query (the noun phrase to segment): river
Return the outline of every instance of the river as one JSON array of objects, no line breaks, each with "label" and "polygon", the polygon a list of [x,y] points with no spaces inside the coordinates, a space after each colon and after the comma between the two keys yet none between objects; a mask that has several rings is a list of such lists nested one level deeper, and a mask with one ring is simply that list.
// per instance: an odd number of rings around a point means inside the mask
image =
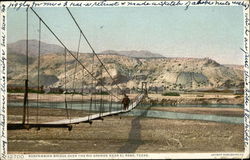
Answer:
[{"label": "river", "polygon": [[[138,116],[156,118],[174,119],[187,120],[198,120],[209,121],[225,123],[239,124],[243,124],[243,117],[237,117],[221,116],[217,115],[199,114],[188,113],[172,112],[162,111],[150,110],[146,109],[150,107],[149,105],[142,105],[138,108],[140,109],[135,109],[128,113],[122,114],[125,116]],[[69,109],[80,110],[84,110],[89,111],[87,110],[91,109],[91,111],[100,111],[100,103],[93,103],[90,109],[90,103],[68,102],[68,107]],[[65,103],[63,102],[41,102],[37,105],[38,104],[34,102],[30,102],[28,105],[31,107],[37,107],[51,108],[49,107],[64,109],[65,107]],[[214,104],[210,105],[178,105],[174,107],[201,107],[220,108],[243,108],[243,105],[227,105],[217,104]],[[113,103],[111,109],[111,104],[103,104],[102,111],[108,112],[109,111],[120,110],[122,106],[120,105],[122,104]],[[11,107],[22,107],[24,103],[18,102],[8,102],[8,106]],[[170,106],[163,106],[166,107],[172,107]],[[152,108],[154,107],[156,106],[152,106]]]}]

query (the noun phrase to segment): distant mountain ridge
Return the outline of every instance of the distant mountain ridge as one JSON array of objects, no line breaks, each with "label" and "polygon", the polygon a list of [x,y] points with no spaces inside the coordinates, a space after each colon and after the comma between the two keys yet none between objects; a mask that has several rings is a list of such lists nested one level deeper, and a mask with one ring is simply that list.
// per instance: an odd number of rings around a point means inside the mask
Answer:
[{"label": "distant mountain ridge", "polygon": [[[13,43],[9,43],[7,46],[8,53],[22,54],[26,54],[26,40],[20,40],[18,41]],[[64,52],[64,48],[58,45],[54,44],[49,44],[41,41],[40,48],[41,46],[41,54],[54,53],[62,53]],[[39,41],[37,40],[29,40],[28,43],[28,50],[29,56],[36,56],[38,55],[38,51]]]},{"label": "distant mountain ridge", "polygon": [[107,50],[102,52],[99,54],[104,54],[119,55],[130,57],[137,58],[163,58],[165,57],[160,54],[149,52],[151,51],[144,50],[136,51],[138,50],[124,51],[119,51],[111,50]]},{"label": "distant mountain ridge", "polygon": [[[163,58],[165,57],[159,54],[150,52],[151,51],[144,50],[136,51],[138,50],[124,51],[107,50],[100,53],[99,54],[121,55],[124,56],[136,58]],[[19,40],[19,41],[12,43],[10,43],[7,45],[8,53],[21,54],[25,55],[26,53],[26,40]],[[62,53],[64,52],[64,48],[58,45],[54,44],[49,44],[41,41],[40,45],[41,49],[40,52],[42,56],[42,54],[55,53]],[[29,56],[37,56],[38,54],[38,50],[39,42],[40,41],[32,39],[34,40],[28,40],[28,52]]]}]

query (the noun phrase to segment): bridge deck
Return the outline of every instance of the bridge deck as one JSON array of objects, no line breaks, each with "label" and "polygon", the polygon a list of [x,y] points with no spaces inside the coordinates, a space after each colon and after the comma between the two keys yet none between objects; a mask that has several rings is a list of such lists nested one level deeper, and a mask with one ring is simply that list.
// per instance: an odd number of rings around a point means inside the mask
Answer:
[{"label": "bridge deck", "polygon": [[102,117],[110,116],[124,113],[128,112],[135,108],[141,101],[144,98],[145,94],[140,94],[130,106],[129,104],[129,108],[126,110],[121,110],[109,112],[100,113],[92,115],[79,118],[68,119],[56,121],[48,122],[37,124],[25,124],[15,123],[11,123],[7,125],[8,130],[13,130],[26,129],[37,128],[39,129],[44,127],[45,128],[68,128],[70,131],[72,128],[72,124],[85,123],[92,123],[92,120],[100,119],[104,119]]},{"label": "bridge deck", "polygon": [[142,94],[138,96],[135,102],[132,103],[127,110],[121,110],[109,112],[100,113],[92,115],[79,118],[67,119],[57,121],[42,123],[43,124],[49,125],[50,124],[75,124],[79,123],[88,122],[92,120],[101,119],[103,117],[119,114],[128,112],[135,108],[140,102],[143,99],[144,95],[145,94]]}]

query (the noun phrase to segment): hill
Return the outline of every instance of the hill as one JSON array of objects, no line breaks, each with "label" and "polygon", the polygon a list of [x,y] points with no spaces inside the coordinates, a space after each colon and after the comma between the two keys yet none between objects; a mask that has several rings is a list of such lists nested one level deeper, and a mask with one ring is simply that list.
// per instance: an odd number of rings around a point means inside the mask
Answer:
[{"label": "hill", "polygon": [[[26,53],[26,40],[20,40],[18,41],[13,43],[9,43],[7,46],[8,53],[22,54],[25,55]],[[42,41],[40,45],[41,49],[41,54],[54,53],[62,53],[64,52],[64,48],[58,45],[54,44],[50,44],[43,42]],[[37,56],[38,54],[38,49],[39,41],[35,40],[29,40],[28,43],[29,49],[28,47],[29,55],[30,56]]]},{"label": "hill", "polygon": [[[93,63],[91,54],[82,54],[78,57],[85,67],[90,71],[92,70],[92,65],[94,65],[94,74],[97,78],[96,84],[99,85],[101,79],[108,88],[115,83],[124,88],[126,87],[131,88],[139,88],[142,81],[147,81],[149,87],[161,87],[167,90],[181,90],[204,89],[224,88],[228,89],[233,88],[242,88],[244,83],[243,78],[243,72],[241,69],[224,66],[211,59],[207,58],[151,58],[147,59],[143,58],[135,58],[126,56],[107,54],[98,55],[111,74],[115,81],[116,82],[112,82],[108,75],[96,60]],[[65,72],[64,53],[52,53],[50,54],[44,54],[41,56],[40,79],[40,84],[51,87],[65,86]],[[70,55],[67,56],[66,71],[66,87],[71,88],[74,86],[81,88],[83,84],[85,87],[90,86],[92,81],[90,76],[85,72],[79,64],[75,70],[76,63]],[[19,79],[25,79],[25,72],[24,55],[17,54],[13,54],[8,57],[8,84],[23,84],[24,82]],[[29,78],[31,84],[36,85],[37,83],[37,65],[38,63],[37,58],[32,57],[30,61],[29,70]]]},{"label": "hill", "polygon": [[161,58],[165,57],[159,54],[153,53],[149,51],[143,50],[138,51],[134,50],[128,51],[117,51],[111,50],[107,50],[102,52],[99,54],[104,54],[119,55],[130,57],[137,58]]}]

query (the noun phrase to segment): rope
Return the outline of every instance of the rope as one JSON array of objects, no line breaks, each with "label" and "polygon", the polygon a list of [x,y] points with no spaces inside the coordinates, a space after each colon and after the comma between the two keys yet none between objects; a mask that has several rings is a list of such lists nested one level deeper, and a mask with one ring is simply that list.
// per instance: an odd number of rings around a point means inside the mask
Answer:
[{"label": "rope", "polygon": [[38,86],[37,101],[37,108],[36,119],[36,123],[38,123],[38,118],[39,106],[38,102],[39,100],[39,96],[40,86],[39,88],[40,84],[40,61],[41,47],[41,21],[39,18],[39,36],[38,51],[38,74],[37,72],[38,76]]},{"label": "rope", "polygon": [[[50,28],[39,15],[35,12],[33,8],[30,9],[34,12],[34,13],[48,29],[58,41],[65,49],[65,92],[66,90],[67,81],[66,78],[66,60],[67,52],[76,60],[76,64],[79,63],[79,65],[84,69],[82,70],[86,70],[87,74],[89,74],[92,78],[92,80],[96,80],[96,83],[97,83],[98,78],[94,76],[94,72],[90,72],[83,64],[78,58],[80,58],[79,57],[73,54],[65,45],[59,38]],[[93,48],[90,44],[88,40],[84,34],[71,13],[68,8],[67,9],[74,21],[77,25],[80,30],[81,35],[82,35],[89,45],[93,52],[93,57],[97,57],[97,58],[101,65],[101,67],[103,67],[108,74],[112,80],[113,83],[114,81],[114,80],[112,76],[110,74],[105,66],[97,55]],[[103,107],[103,102],[102,104],[103,96],[102,90],[105,88],[110,95],[111,97],[111,110],[112,108],[112,100],[113,96],[119,100],[121,99],[116,95],[115,95],[107,89],[104,85],[102,79],[101,82],[101,107]],[[68,111],[67,104],[67,97],[65,93],[65,106],[67,113]],[[91,94],[91,103],[89,113],[91,110],[91,109],[93,101],[93,97]],[[115,85],[117,86],[118,90],[122,91],[122,90],[116,83]],[[96,99],[95,100],[95,107],[96,105]],[[93,88],[91,88],[91,89],[93,93]],[[67,114],[67,117],[69,117],[68,113]],[[96,86],[95,84],[95,88],[96,88]],[[119,108],[118,106],[120,105],[116,106]],[[92,83],[93,84],[94,86],[94,83]],[[122,108],[122,103],[121,106]],[[95,96],[96,97],[96,93]],[[75,74],[74,75],[75,77]],[[73,84],[74,86],[74,83]]]},{"label": "rope", "polygon": [[[110,94],[110,101],[109,108],[109,112],[112,112],[112,96]],[[111,89],[112,91],[112,87],[111,85]]]},{"label": "rope", "polygon": [[[83,101],[84,103],[83,96],[83,92],[84,80],[82,78],[82,98],[81,109],[83,113]],[[84,77],[84,70],[82,70],[82,74]]]},{"label": "rope", "polygon": [[[95,79],[91,78],[91,95],[89,109],[89,110],[88,114],[89,112],[88,117],[88,121],[90,118],[90,112],[92,111],[92,107],[93,99],[92,98],[93,94],[94,82],[93,83],[94,80]],[[94,61],[95,63],[94,58],[94,54],[92,58],[91,72],[93,73],[94,65]]]},{"label": "rope", "polygon": [[66,74],[67,70],[66,66],[67,60],[67,51],[65,48],[65,57],[64,58],[65,62],[64,73],[65,73],[64,77],[65,83],[64,81],[65,85],[64,83],[65,88],[64,90],[65,94],[64,92],[65,96],[65,106],[67,119],[69,119],[69,116],[67,104],[67,96],[66,98],[67,94],[67,90],[66,89],[67,89],[66,82],[67,84]]},{"label": "rope", "polygon": [[26,16],[27,20],[26,23],[26,74],[27,78],[26,76],[27,82],[27,98],[26,96],[27,104],[26,108],[27,112],[27,124],[29,124],[29,112],[28,97],[28,85],[29,73],[28,75],[29,71],[29,68],[28,63],[29,65],[28,52],[29,52],[28,49],[28,40],[29,36],[28,38],[29,34],[28,36],[29,27],[28,22],[29,24],[29,20],[28,7],[26,11]]},{"label": "rope", "polygon": [[[94,69],[94,62],[92,65],[92,72],[89,71],[83,64],[79,59],[79,51],[81,39],[81,36],[83,36],[91,48],[93,52],[93,62],[94,60],[95,55],[96,56],[101,65],[101,98],[100,107],[101,111],[100,113],[101,115],[104,108],[103,97],[103,89],[106,89],[107,91],[110,95],[110,112],[112,109],[112,100],[113,96],[119,100],[118,94],[119,95],[117,90],[117,95],[112,94],[112,89],[111,88],[111,92],[104,86],[103,81],[103,67],[112,80],[113,83],[115,81],[114,80],[108,71],[104,64],[97,55],[96,53],[85,36],[71,13],[67,7],[67,9],[80,30],[80,35],[78,47],[77,55],[74,55],[59,38],[50,28],[38,14],[31,8],[34,14],[38,17],[39,21],[39,44],[38,48],[39,52],[38,59],[38,72],[37,70],[38,78],[38,91],[40,90],[39,85],[40,87],[40,69],[41,39],[41,25],[44,24],[44,25],[52,34],[64,48],[65,50],[65,64],[64,69],[65,73],[65,79],[64,77],[65,83],[64,85],[65,89],[65,106],[67,117],[70,121],[71,123],[71,116],[68,112],[67,95],[67,54],[71,55],[75,60],[75,68],[73,84],[73,88],[75,88],[75,77],[78,63],[83,69],[83,73],[86,69],[86,75],[88,75],[89,74],[92,78],[92,87],[95,85],[95,89],[96,91],[97,81],[98,81],[97,76],[94,76],[93,67]],[[26,37],[27,35],[26,44],[26,58],[27,62],[26,67],[27,75],[26,82],[27,86],[26,88],[28,91],[28,81],[29,76],[28,74],[29,70],[28,47],[28,15],[28,8],[27,10],[27,32]],[[26,97],[25,104],[27,104],[27,123],[29,123],[29,117],[28,96],[28,92],[25,93],[27,93]],[[38,123],[39,99],[39,94],[37,94],[37,121]],[[91,87],[91,103],[89,112],[89,114],[92,109],[92,101],[93,87],[92,89]],[[116,84],[115,84],[120,91],[122,91],[122,89]],[[95,107],[96,105],[97,100],[96,97],[96,93],[95,95]],[[74,93],[73,92],[72,99],[73,100]],[[117,108],[119,108],[119,104],[118,102]],[[82,89],[83,87],[83,81],[82,83]],[[72,108],[72,102],[71,104],[71,110]],[[83,100],[83,95],[82,97],[82,102]],[[121,105],[122,108],[122,102],[120,105]]]},{"label": "rope", "polygon": [[[103,105],[103,97],[102,93],[103,95],[102,87],[101,85],[101,92],[100,90],[101,97],[100,95],[101,99],[100,97],[100,102],[99,113],[100,111],[99,115],[101,116],[102,115]],[[102,69],[102,65],[101,67],[101,83],[103,78]]]},{"label": "rope", "polygon": [[97,81],[95,81],[94,92],[94,97],[95,107],[95,111],[97,107],[97,100],[96,89]]},{"label": "rope", "polygon": [[[53,35],[58,41],[67,51],[82,67],[82,68],[86,70],[88,74],[96,80],[98,79],[93,75],[94,74],[90,72],[76,57],[72,52],[72,51],[69,50],[66,46],[59,38],[51,29],[43,20],[36,12],[37,11],[33,11],[35,10],[31,7],[31,9],[36,16],[41,19],[42,22],[46,27]],[[103,85],[105,84],[101,84],[103,87],[104,88],[106,89],[108,93],[113,95],[114,94],[108,91],[108,89]],[[114,95],[115,97],[119,99],[119,98]]]},{"label": "rope", "polygon": [[[75,91],[75,78],[77,77],[75,77],[77,69],[77,64],[78,64],[76,60],[75,65],[73,77],[73,84],[72,89],[73,87],[73,93],[71,97],[71,108],[70,113],[72,109],[73,100],[73,98]],[[81,34],[80,33],[78,45],[76,56],[77,60],[79,56],[80,44],[81,38]]]},{"label": "rope", "polygon": [[[114,83],[114,80],[110,73],[109,73],[107,69],[103,63],[100,59],[99,56],[98,56],[93,48],[85,35],[79,25],[71,12],[67,6],[66,8],[70,15],[73,20],[80,31],[80,32],[83,36],[87,43],[91,49],[93,53],[97,58],[108,74]],[[120,91],[122,91],[122,89],[116,84],[115,84]]]},{"label": "rope", "polygon": [[[119,110],[119,103],[118,101],[117,110]],[[119,92],[117,89],[117,94],[118,96]],[[122,102],[120,105],[122,106]]]}]

